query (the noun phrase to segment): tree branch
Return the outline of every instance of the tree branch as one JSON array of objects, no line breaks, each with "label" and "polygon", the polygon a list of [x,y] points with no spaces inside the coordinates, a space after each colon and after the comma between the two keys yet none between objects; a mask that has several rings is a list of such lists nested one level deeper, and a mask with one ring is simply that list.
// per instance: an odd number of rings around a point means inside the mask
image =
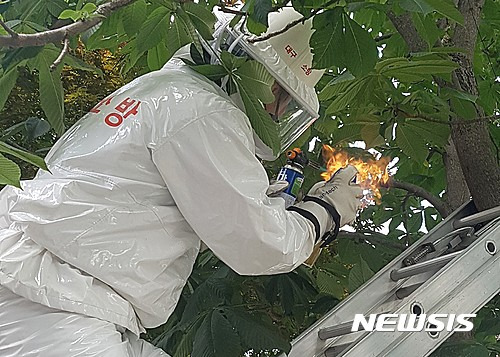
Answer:
[{"label": "tree branch", "polygon": [[500,119],[500,114],[496,114],[489,116],[480,117],[473,119],[462,119],[447,121],[438,120],[428,116],[419,114],[411,114],[404,111],[399,108],[395,108],[397,112],[403,114],[406,118],[417,119],[421,119],[425,121],[432,122],[445,125],[468,125],[473,124],[479,122],[494,122]]},{"label": "tree branch", "polygon": [[388,182],[383,186],[387,188],[396,188],[404,190],[429,201],[440,214],[444,219],[448,214],[449,210],[446,204],[439,198],[434,195],[428,191],[419,186],[409,183],[395,180],[391,177]]},{"label": "tree branch", "polygon": [[398,32],[407,44],[411,52],[419,52],[423,51],[427,48],[427,44],[425,42],[418,33],[416,28],[413,24],[411,17],[407,12],[397,16],[393,11],[388,11],[387,14],[388,17],[391,21]]},{"label": "tree branch", "polygon": [[307,16],[303,16],[300,18],[291,22],[281,29],[274,32],[269,33],[265,35],[260,36],[248,39],[247,42],[252,43],[264,41],[281,34],[284,33],[290,29],[301,23],[303,23],[315,15],[321,10],[323,10],[327,8],[339,0],[331,0],[326,3],[320,8],[314,10]]},{"label": "tree branch", "polygon": [[355,232],[339,231],[338,238],[343,239],[351,239],[364,240],[369,242],[375,245],[383,245],[387,247],[390,247],[399,251],[403,251],[405,248],[402,244],[398,244],[394,242],[389,240],[389,239],[386,235],[376,232],[369,232],[369,235],[362,232]]},{"label": "tree branch", "polygon": [[217,4],[217,7],[218,5],[220,11],[226,13],[242,16],[247,16],[247,13],[243,11],[237,10],[231,8],[227,8],[225,4],[224,3]]},{"label": "tree branch", "polygon": [[68,51],[69,45],[69,39],[66,37],[64,40],[63,47],[59,55],[56,59],[51,65],[50,67],[50,71],[54,71],[57,66],[61,63],[64,57]]},{"label": "tree branch", "polygon": [[390,38],[395,34],[392,33],[388,33],[390,34],[386,34],[384,35],[378,36],[374,38],[375,42],[380,42]]},{"label": "tree branch", "polygon": [[13,47],[43,46],[49,43],[58,43],[69,37],[76,35],[85,31],[100,23],[113,12],[135,1],[136,0],[113,0],[111,1],[99,6],[95,12],[89,19],[84,19],[60,28],[49,30],[33,34],[17,34],[17,36],[0,36],[0,46]]},{"label": "tree branch", "polygon": [[248,42],[252,43],[264,41],[281,34],[284,33],[290,29],[301,23],[304,23],[309,17],[304,16],[294,21],[293,21],[288,24],[283,28],[274,32],[269,33],[265,35],[256,37],[255,38],[251,38],[247,40]]},{"label": "tree branch", "polygon": [[1,20],[0,19],[0,24],[4,29],[12,38],[15,38],[19,35],[15,32]]}]

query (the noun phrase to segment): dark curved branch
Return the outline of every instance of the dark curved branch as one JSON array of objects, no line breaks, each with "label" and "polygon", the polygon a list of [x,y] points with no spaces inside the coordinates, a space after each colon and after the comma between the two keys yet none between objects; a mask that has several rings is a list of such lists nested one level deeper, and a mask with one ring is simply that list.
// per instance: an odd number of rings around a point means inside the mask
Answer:
[{"label": "dark curved branch", "polygon": [[449,215],[449,210],[445,202],[428,191],[419,186],[409,183],[395,180],[391,177],[388,182],[383,186],[389,188],[396,188],[404,190],[429,201],[440,214],[444,218]]},{"label": "dark curved branch", "polygon": [[56,59],[51,65],[50,67],[50,71],[54,71],[57,66],[61,63],[64,57],[67,53],[69,48],[69,39],[67,38],[64,39],[63,47],[59,55]]},{"label": "dark curved branch", "polygon": [[264,41],[281,34],[284,33],[290,29],[301,23],[303,23],[318,13],[319,11],[327,9],[331,5],[339,0],[331,0],[324,4],[321,8],[315,9],[307,16],[303,16],[300,18],[291,22],[281,29],[274,32],[269,33],[265,35],[260,36],[248,39],[247,41],[251,43],[259,42]]},{"label": "dark curved branch", "polygon": [[247,13],[243,11],[238,10],[231,8],[225,7],[227,6],[223,3],[219,3],[221,4],[217,4],[218,7],[221,12],[232,14],[239,16],[247,16]]},{"label": "dark curved branch", "polygon": [[304,16],[300,18],[291,22],[285,26],[285,27],[280,30],[275,31],[265,35],[256,37],[255,38],[251,38],[247,40],[248,42],[252,43],[264,41],[281,34],[284,33],[290,29],[301,23],[304,23],[309,17]]},{"label": "dark curved branch", "polygon": [[390,240],[387,236],[381,233],[375,232],[369,232],[369,235],[362,232],[354,232],[340,231],[337,238],[344,239],[355,239],[367,241],[375,245],[383,245],[395,249],[402,252],[405,248],[403,244],[399,244],[395,242]]},{"label": "dark curved branch", "polygon": [[15,32],[1,20],[0,21],[0,25],[11,37],[15,38],[19,35]]},{"label": "dark curved branch", "polygon": [[390,38],[394,35],[393,33],[389,33],[384,35],[378,36],[374,38],[375,42],[380,42]]},{"label": "dark curved branch", "polygon": [[95,12],[89,19],[83,19],[74,23],[55,29],[45,31],[33,34],[15,34],[18,36],[0,36],[0,46],[11,47],[43,46],[49,43],[61,43],[66,37],[70,37],[81,33],[100,23],[113,12],[135,1],[136,0],[113,0],[111,1],[99,6]]}]

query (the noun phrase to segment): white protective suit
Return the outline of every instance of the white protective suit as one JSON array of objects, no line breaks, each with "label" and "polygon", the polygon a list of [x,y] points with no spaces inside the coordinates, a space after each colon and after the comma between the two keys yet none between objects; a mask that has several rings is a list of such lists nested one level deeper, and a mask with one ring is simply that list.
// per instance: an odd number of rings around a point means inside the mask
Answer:
[{"label": "white protective suit", "polygon": [[[272,274],[291,271],[311,255],[316,234],[313,224],[298,213],[284,210],[284,199],[267,197],[268,176],[256,156],[252,129],[245,114],[235,106],[221,89],[174,58],[163,69],[140,77],[110,95],[64,134],[45,159],[51,172],[40,170],[34,179],[22,183],[23,190],[7,186],[0,195],[0,305],[11,301],[6,290],[45,306],[111,322],[136,334],[165,322],[173,311],[203,241],[221,259],[237,272],[243,274]],[[14,356],[8,345],[14,337],[2,331],[2,321],[8,314],[0,311],[0,356]],[[41,318],[39,328],[51,328]],[[56,345],[61,337],[50,332]]]}]

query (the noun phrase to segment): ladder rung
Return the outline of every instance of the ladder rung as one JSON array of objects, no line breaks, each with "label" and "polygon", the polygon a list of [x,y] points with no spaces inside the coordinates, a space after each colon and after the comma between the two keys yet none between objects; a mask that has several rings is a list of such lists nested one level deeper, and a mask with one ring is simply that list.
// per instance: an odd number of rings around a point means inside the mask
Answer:
[{"label": "ladder rung", "polygon": [[410,295],[416,290],[424,283],[422,282],[423,283],[414,284],[409,286],[403,287],[397,290],[395,294],[397,299],[401,300]]},{"label": "ladder rung", "polygon": [[[349,334],[353,333],[358,331],[352,331],[352,326],[354,321],[349,321],[344,323],[343,323],[329,327],[319,329],[318,334],[319,339],[324,340]],[[388,313],[386,312],[376,313],[377,316],[383,314]],[[364,330],[363,326],[359,326],[359,332],[360,331]],[[366,321],[366,316],[365,319]]]},{"label": "ladder rung", "polygon": [[397,281],[401,279],[419,274],[430,271],[437,268],[441,268],[456,257],[462,253],[462,251],[459,251],[435,258],[409,266],[398,269],[391,270],[390,276],[393,281]]},{"label": "ladder rung", "polygon": [[324,355],[327,357],[335,357],[342,353],[343,351],[349,347],[350,343],[346,343],[346,344],[337,345],[329,348],[325,351]]},{"label": "ladder rung", "polygon": [[458,228],[468,226],[472,226],[476,224],[491,220],[497,217],[500,217],[500,205],[487,210],[468,216],[459,219],[453,223],[453,227]]},{"label": "ladder rung", "polygon": [[350,334],[351,332],[353,321],[347,321],[349,322],[341,323],[341,324],[330,327],[322,328],[318,331],[318,337],[322,340],[326,340],[331,338],[338,337],[343,335]]}]

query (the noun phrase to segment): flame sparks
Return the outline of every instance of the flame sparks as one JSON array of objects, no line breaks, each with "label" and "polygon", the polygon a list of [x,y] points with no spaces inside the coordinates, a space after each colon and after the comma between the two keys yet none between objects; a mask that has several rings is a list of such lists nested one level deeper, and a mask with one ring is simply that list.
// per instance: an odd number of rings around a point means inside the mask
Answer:
[{"label": "flame sparks", "polygon": [[386,157],[383,157],[378,160],[374,158],[373,159],[363,160],[349,156],[346,152],[333,149],[330,145],[323,145],[322,155],[327,171],[322,173],[321,175],[324,180],[328,181],[338,169],[351,165],[355,167],[359,171],[357,181],[363,189],[370,191],[372,196],[365,196],[365,200],[379,202],[381,196],[380,189],[380,185],[386,183],[389,179],[389,175],[387,169],[390,159]]}]

